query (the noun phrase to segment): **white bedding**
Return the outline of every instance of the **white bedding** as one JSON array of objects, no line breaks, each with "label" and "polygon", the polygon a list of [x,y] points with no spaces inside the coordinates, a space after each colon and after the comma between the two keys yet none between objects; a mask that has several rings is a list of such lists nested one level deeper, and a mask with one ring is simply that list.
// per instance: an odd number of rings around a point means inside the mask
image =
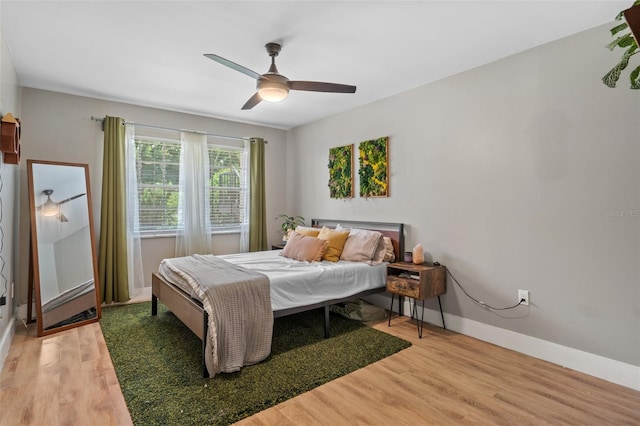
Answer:
[{"label": "white bedding", "polygon": [[42,308],[43,312],[45,312],[56,308],[62,305],[87,293],[91,292],[95,290],[94,280],[92,279],[71,288],[70,288],[56,296],[47,301],[42,304]]},{"label": "white bedding", "polygon": [[[319,303],[327,300],[344,298],[363,291],[376,288],[384,287],[386,278],[386,263],[375,265],[347,261],[331,262],[326,261],[318,262],[303,262],[290,259],[280,256],[281,249],[267,251],[224,255],[218,256],[227,261],[264,274],[270,278],[272,310],[276,311]],[[168,269],[161,266],[158,272],[169,281],[179,287],[193,298],[199,299],[192,289],[190,285]]]}]

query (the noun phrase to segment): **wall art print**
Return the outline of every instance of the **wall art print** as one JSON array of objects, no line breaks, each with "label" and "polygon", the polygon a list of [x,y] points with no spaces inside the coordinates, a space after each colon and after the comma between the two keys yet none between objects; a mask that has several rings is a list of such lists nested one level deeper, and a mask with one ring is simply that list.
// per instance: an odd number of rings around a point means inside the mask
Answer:
[{"label": "wall art print", "polygon": [[328,185],[330,190],[330,197],[338,199],[347,198],[352,198],[354,194],[353,187],[353,158],[354,144],[338,147],[329,149],[329,161],[328,165],[329,171],[329,181]]},{"label": "wall art print", "polygon": [[374,140],[364,141],[359,144],[359,168],[360,188],[359,192],[361,197],[389,197],[389,191],[388,154],[388,137],[383,137]]}]

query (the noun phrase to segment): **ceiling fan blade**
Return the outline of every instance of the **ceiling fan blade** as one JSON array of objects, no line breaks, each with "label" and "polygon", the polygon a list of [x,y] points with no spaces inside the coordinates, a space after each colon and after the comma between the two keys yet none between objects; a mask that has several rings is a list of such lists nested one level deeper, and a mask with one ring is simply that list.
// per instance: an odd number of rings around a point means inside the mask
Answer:
[{"label": "ceiling fan blade", "polygon": [[60,204],[59,205],[73,200],[83,196],[87,194],[83,193],[82,193],[61,201],[56,204]]},{"label": "ceiling fan blade", "polygon": [[251,109],[259,103],[260,103],[262,99],[261,98],[257,92],[243,105],[242,110],[246,110]]},{"label": "ceiling fan blade", "polygon": [[226,59],[214,54],[204,54],[206,57],[215,61],[232,69],[240,72],[244,74],[257,80],[261,75],[243,66]]},{"label": "ceiling fan blade", "polygon": [[291,90],[309,91],[320,92],[343,93],[356,93],[356,86],[340,84],[320,82],[308,81],[289,81],[288,84]]},{"label": "ceiling fan blade", "polygon": [[59,212],[56,217],[61,222],[67,222],[69,221],[66,216],[65,216],[60,212]]}]

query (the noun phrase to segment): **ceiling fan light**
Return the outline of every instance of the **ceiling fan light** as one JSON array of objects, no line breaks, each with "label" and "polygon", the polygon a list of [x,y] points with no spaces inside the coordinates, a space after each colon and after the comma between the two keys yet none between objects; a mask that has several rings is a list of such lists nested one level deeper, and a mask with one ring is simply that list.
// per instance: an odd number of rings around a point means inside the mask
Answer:
[{"label": "ceiling fan light", "polygon": [[60,209],[58,204],[48,199],[44,204],[41,209],[40,211],[43,216],[50,217],[55,216],[59,213]]},{"label": "ceiling fan light", "polygon": [[288,85],[277,82],[271,81],[264,81],[259,84],[258,93],[262,100],[269,102],[279,102],[283,100],[288,96],[289,90]]}]

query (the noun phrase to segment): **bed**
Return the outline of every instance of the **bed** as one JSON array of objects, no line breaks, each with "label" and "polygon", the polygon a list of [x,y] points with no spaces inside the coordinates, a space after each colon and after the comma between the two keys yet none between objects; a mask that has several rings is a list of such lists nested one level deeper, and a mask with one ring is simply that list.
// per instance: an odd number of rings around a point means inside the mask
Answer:
[{"label": "bed", "polygon": [[88,317],[96,314],[96,297],[94,280],[92,279],[65,291],[42,304],[42,326],[45,330],[51,328],[60,326],[79,315]]},{"label": "bed", "polygon": [[[286,260],[280,256],[280,249],[262,252],[216,256],[228,262],[263,273],[270,279],[271,307],[273,318],[277,318],[314,309],[324,308],[324,336],[328,338],[330,333],[329,314],[329,306],[385,291],[386,264],[371,265],[352,262],[314,262],[310,263]],[[159,272],[152,275],[152,315],[157,315],[158,299],[166,306],[197,336],[202,340],[203,377],[209,377],[206,360],[209,317],[203,303],[190,287],[165,269],[159,267]],[[312,219],[312,226],[318,228],[326,227],[333,228],[339,227],[364,229],[378,231],[390,239],[396,258],[400,258],[404,249],[404,224],[392,223]],[[326,282],[330,284],[313,285]]]}]

